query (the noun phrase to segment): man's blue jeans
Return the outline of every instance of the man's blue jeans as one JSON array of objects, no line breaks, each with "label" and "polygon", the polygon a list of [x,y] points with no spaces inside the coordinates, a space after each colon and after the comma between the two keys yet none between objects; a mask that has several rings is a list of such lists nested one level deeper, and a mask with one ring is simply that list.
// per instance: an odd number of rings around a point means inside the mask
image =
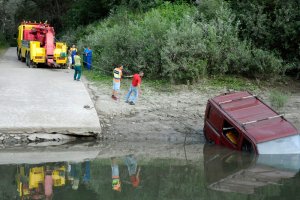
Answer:
[{"label": "man's blue jeans", "polygon": [[[131,102],[136,103],[136,101],[138,97],[138,87],[135,87],[131,85],[129,90],[126,96],[125,101],[129,101],[129,102],[133,101]],[[132,96],[130,95],[133,94]]]}]

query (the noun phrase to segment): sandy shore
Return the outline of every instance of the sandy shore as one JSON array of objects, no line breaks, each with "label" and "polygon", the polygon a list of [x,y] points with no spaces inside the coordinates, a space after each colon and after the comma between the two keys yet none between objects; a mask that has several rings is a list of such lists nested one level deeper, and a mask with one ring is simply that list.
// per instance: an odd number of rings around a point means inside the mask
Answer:
[{"label": "sandy shore", "polygon": [[[190,140],[194,140],[204,142],[202,131],[207,100],[214,96],[229,91],[225,88],[210,88],[208,87],[193,89],[195,87],[180,86],[180,89],[176,89],[171,92],[167,91],[162,92],[151,88],[142,87],[143,92],[136,105],[130,105],[124,102],[124,98],[130,85],[130,80],[123,80],[120,93],[120,98],[117,102],[111,99],[111,86],[103,83],[96,83],[85,80],[86,87],[88,88],[91,96],[94,101],[96,109],[102,125],[103,135],[108,138],[114,138],[128,140],[157,140],[169,142],[182,142],[187,135]],[[278,111],[281,113],[285,113],[288,120],[291,121],[300,131],[300,82],[295,82],[293,86],[287,86],[290,94],[287,102],[285,106]],[[257,95],[267,103],[270,104],[269,95],[270,88],[263,88],[252,92]]]}]

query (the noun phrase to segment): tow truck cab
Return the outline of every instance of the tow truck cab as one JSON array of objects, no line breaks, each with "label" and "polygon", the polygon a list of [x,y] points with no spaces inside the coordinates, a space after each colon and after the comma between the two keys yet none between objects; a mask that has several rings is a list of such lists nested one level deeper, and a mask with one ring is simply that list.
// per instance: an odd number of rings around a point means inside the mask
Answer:
[{"label": "tow truck cab", "polygon": [[293,153],[300,153],[300,137],[296,128],[281,115],[276,112],[257,97],[248,92],[235,92],[225,94],[209,99],[206,108],[204,126],[204,136],[209,143],[213,143],[225,146],[236,150],[245,151],[258,154],[270,154]]}]

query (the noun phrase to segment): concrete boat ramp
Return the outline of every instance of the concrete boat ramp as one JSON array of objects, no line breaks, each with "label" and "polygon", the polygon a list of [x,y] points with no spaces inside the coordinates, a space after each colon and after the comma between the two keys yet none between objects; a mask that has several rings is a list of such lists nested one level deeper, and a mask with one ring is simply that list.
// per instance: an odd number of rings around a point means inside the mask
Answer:
[{"label": "concrete boat ramp", "polygon": [[66,69],[34,68],[29,68],[23,63],[17,60],[16,52],[16,48],[10,48],[0,59],[0,133],[11,133],[15,134],[22,133],[55,133],[81,135],[96,135],[101,132],[100,123],[93,103],[84,85],[81,81],[73,81],[73,75],[74,71]]}]

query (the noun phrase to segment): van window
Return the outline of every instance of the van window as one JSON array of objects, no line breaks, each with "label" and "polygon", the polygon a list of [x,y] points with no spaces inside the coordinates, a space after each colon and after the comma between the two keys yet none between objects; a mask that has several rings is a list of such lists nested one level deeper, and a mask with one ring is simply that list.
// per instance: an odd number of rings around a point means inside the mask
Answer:
[{"label": "van window", "polygon": [[238,143],[239,138],[239,134],[237,130],[233,127],[233,125],[229,123],[229,122],[225,120],[223,126],[223,133],[224,135],[232,144],[237,145]]},{"label": "van window", "polygon": [[210,123],[215,129],[219,131],[223,129],[222,128],[223,119],[217,111],[217,110],[212,107],[209,109],[208,120]]}]

